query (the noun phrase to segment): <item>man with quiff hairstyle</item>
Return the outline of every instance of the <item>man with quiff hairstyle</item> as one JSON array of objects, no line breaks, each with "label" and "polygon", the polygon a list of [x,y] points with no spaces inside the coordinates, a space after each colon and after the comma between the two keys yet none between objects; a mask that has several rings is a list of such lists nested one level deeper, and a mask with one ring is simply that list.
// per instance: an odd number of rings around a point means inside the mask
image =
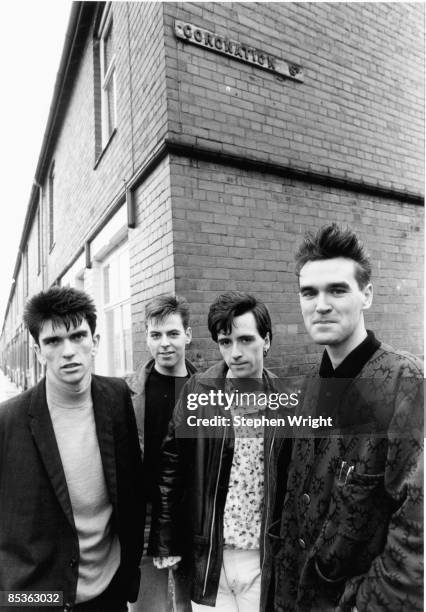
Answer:
[{"label": "man with quiff hairstyle", "polygon": [[[295,437],[291,448],[288,440],[277,440],[267,453],[271,459],[268,469],[270,500],[280,499],[280,508],[271,505],[268,513],[278,519],[268,527],[270,545],[264,567],[261,611],[397,612],[423,609],[422,585],[423,457],[423,375],[421,361],[408,353],[396,350],[379,340],[365,326],[364,315],[372,304],[371,263],[356,234],[333,224],[322,228],[314,235],[307,235],[295,258],[301,308],[306,329],[314,342],[325,347],[321,362],[306,379],[300,415],[307,416],[332,415],[334,429],[317,437]],[[291,461],[283,455],[291,451]]]}]

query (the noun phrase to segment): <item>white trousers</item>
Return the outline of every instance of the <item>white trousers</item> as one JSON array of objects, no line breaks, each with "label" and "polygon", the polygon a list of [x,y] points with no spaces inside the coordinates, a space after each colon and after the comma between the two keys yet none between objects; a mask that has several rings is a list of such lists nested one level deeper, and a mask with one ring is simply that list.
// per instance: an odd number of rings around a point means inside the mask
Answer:
[{"label": "white trousers", "polygon": [[227,549],[225,548],[223,552],[223,560],[220,577],[219,588],[215,607],[201,605],[191,602],[193,612],[211,611],[212,609],[222,612],[259,612],[260,602],[260,586],[261,582],[260,559],[259,550],[247,550]]}]

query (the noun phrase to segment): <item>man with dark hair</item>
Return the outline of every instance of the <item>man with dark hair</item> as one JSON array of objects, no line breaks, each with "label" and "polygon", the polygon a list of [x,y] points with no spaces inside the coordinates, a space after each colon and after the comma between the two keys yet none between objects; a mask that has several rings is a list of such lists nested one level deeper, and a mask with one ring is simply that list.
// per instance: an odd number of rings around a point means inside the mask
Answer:
[{"label": "man with dark hair", "polygon": [[[272,388],[274,376],[263,367],[264,358],[270,348],[272,333],[270,316],[264,303],[249,294],[229,291],[219,296],[210,307],[207,324],[212,337],[218,344],[223,360],[202,374],[196,374],[185,386],[174,412],[163,447],[162,468],[160,476],[160,506],[154,541],[158,566],[173,563],[181,559],[190,570],[192,609],[198,611],[214,607],[220,610],[258,612],[260,597],[260,554],[262,546],[261,522],[263,502],[264,460],[264,429],[246,431],[235,424],[229,424],[230,416],[253,416],[257,411],[257,406],[236,403],[240,391],[266,391]],[[195,413],[188,412],[188,399],[201,398]],[[200,426],[195,430],[190,423],[195,419],[200,419]],[[225,393],[228,399],[226,408],[219,402]],[[204,427],[204,420],[213,425]]]},{"label": "man with dark hair", "polygon": [[98,349],[99,337],[96,333],[96,307],[87,294],[74,288],[55,287],[34,296],[26,304],[24,320],[34,338],[37,358],[46,369],[46,376],[39,384],[22,394],[0,405],[0,591],[34,592],[45,591],[60,593],[63,598],[62,606],[58,595],[49,600],[34,596],[28,600],[39,611],[44,601],[58,602],[54,609],[102,612],[109,610],[120,612],[127,610],[127,602],[136,599],[139,585],[138,565],[142,551],[144,519],[142,465],[135,421],[129,390],[124,380],[92,375],[92,360]]},{"label": "man with dark hair", "polygon": [[155,517],[158,507],[158,495],[157,482],[159,473],[161,444],[167,432],[167,427],[180,392],[186,382],[197,370],[185,357],[186,346],[191,342],[191,330],[189,326],[190,306],[184,297],[165,295],[154,299],[145,307],[145,321],[147,345],[152,357],[141,369],[138,375],[137,388],[138,393],[133,400],[138,428],[139,440],[144,458],[144,465],[147,482],[147,518],[145,540],[148,550],[148,556],[143,557],[141,569],[141,588],[137,602],[132,607],[133,612],[166,612],[172,609],[176,612],[184,612],[191,609],[186,580],[180,568],[170,576],[174,588],[169,588],[169,571],[166,567],[158,569],[153,566],[151,546],[149,542],[151,516]]},{"label": "man with dark hair", "polygon": [[[266,559],[261,610],[268,611],[381,611],[422,610],[422,469],[423,465],[422,400],[423,375],[420,361],[412,355],[398,351],[380,341],[365,327],[364,313],[372,304],[371,263],[356,234],[349,229],[344,230],[333,224],[322,228],[315,236],[308,235],[296,256],[300,301],[305,326],[313,341],[325,347],[321,362],[307,379],[300,414],[306,417],[327,414],[333,419],[333,428],[327,437],[295,437],[286,479],[279,472],[280,453],[276,444],[269,448],[270,463],[268,469],[270,483],[280,483],[282,503],[280,517],[272,526],[268,525],[272,554]],[[277,509],[270,506],[269,513],[277,515]]]},{"label": "man with dark hair", "polygon": [[372,268],[370,260],[363,246],[355,233],[348,228],[344,230],[334,223],[324,227],[315,235],[308,233],[295,256],[296,262],[296,274],[299,278],[301,269],[310,261],[322,261],[342,257],[353,261],[355,269],[355,277],[360,288],[362,288],[370,282]]},{"label": "man with dark hair", "polygon": [[229,292],[219,295],[210,307],[208,314],[208,328],[212,338],[216,342],[218,342],[218,335],[222,330],[227,334],[231,333],[235,318],[250,311],[255,321],[257,329],[262,338],[269,338],[269,344],[272,340],[272,326],[270,316],[265,304],[251,295],[235,291],[229,291]]}]

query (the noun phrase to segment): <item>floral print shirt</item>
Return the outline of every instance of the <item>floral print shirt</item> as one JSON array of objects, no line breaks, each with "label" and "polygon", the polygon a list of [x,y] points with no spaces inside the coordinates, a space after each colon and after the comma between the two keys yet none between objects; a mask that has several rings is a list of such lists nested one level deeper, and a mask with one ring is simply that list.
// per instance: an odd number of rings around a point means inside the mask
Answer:
[{"label": "floral print shirt", "polygon": [[[263,505],[264,467],[264,433],[263,428],[255,429],[234,425],[235,440],[234,451],[227,496],[224,512],[224,541],[226,546],[244,550],[259,549],[259,543]],[[240,414],[247,416],[254,416],[253,410],[249,411],[243,407],[232,406],[231,415]]]}]

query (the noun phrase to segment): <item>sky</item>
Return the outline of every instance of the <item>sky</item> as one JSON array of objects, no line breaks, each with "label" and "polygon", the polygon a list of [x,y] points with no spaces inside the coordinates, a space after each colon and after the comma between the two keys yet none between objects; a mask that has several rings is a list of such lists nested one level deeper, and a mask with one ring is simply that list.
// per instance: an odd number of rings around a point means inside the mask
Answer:
[{"label": "sky", "polygon": [[8,1],[2,5],[0,25],[0,71],[1,79],[0,116],[2,120],[0,136],[0,175],[2,196],[0,218],[0,330],[2,325],[25,217],[48,116],[72,3],[67,0],[44,0],[17,2]]}]

